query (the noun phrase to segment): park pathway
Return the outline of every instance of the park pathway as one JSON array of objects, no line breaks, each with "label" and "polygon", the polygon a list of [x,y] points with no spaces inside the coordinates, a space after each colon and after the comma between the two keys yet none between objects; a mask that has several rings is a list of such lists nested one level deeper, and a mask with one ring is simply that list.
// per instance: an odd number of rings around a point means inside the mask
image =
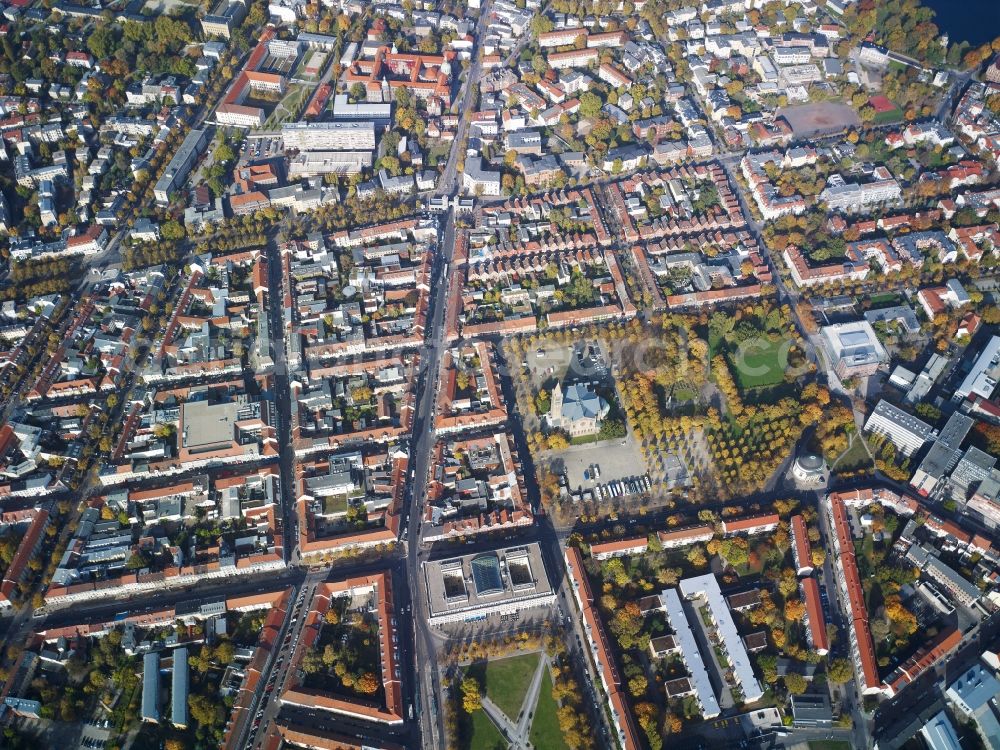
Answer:
[{"label": "park pathway", "polygon": [[532,746],[529,740],[530,730],[536,704],[543,681],[545,670],[549,669],[549,658],[543,652],[526,694],[516,723],[512,720],[485,695],[482,699],[482,707],[492,721],[496,724],[510,744],[510,750],[529,750]]}]

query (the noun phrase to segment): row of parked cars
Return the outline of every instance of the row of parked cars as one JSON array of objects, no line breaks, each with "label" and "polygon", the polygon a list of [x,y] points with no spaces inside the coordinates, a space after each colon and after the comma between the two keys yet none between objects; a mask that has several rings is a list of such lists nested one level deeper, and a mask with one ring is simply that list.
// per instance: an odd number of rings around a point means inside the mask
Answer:
[{"label": "row of parked cars", "polygon": [[651,489],[651,482],[647,474],[642,476],[628,477],[620,480],[616,480],[603,484],[596,485],[594,490],[599,499],[611,499],[615,498],[641,494],[647,492]]}]

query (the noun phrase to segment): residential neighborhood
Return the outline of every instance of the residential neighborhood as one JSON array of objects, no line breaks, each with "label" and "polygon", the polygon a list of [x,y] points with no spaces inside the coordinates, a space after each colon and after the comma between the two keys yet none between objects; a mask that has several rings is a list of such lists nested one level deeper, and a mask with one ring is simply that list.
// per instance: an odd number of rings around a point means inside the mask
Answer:
[{"label": "residential neighborhood", "polygon": [[1000,748],[1000,15],[993,7],[915,0],[630,0],[617,3],[558,0],[273,0],[5,1],[0,30],[0,748],[300,750],[651,750],[717,747],[834,750]]}]

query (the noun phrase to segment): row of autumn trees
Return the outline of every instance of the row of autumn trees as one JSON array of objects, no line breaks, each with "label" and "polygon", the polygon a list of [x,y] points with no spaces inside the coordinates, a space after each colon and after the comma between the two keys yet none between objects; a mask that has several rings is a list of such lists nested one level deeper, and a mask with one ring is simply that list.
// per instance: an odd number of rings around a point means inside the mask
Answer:
[{"label": "row of autumn trees", "polygon": [[[795,333],[790,308],[764,300],[727,311],[692,315],[658,314],[647,325],[635,320],[599,328],[588,326],[581,332],[559,331],[525,336],[510,342],[509,359],[515,362],[528,357],[541,344],[569,345],[572,340],[598,340],[617,374],[618,391],[626,417],[646,457],[672,452],[695,452],[691,441],[704,440],[719,486],[728,495],[755,490],[774,472],[806,427],[815,427],[819,451],[833,459],[847,449],[854,427],[850,409],[832,400],[828,391],[811,380],[812,365],[805,361],[799,336]],[[782,368],[778,389],[741,389],[734,379],[729,360],[740,363],[740,348],[748,343],[779,347],[772,366]],[[528,450],[564,449],[570,442],[556,431],[546,436],[529,425],[538,420],[548,399],[535,400],[528,375],[520,367],[511,372],[526,421]],[[684,390],[696,396],[712,381],[721,396],[719,408],[676,403],[673,394]],[[557,477],[545,475],[541,461],[539,467],[543,503],[551,508],[559,495]],[[803,381],[793,398],[779,386]],[[709,359],[709,341],[713,341],[716,355]]]},{"label": "row of autumn trees", "polygon": [[[732,494],[758,489],[778,467],[805,428],[823,423],[828,412],[834,412],[835,420],[826,419],[825,438],[834,448],[834,437],[845,446],[848,423],[837,404],[832,404],[828,390],[809,381],[795,395],[773,396],[769,390],[740,388],[733,375],[730,359],[740,363],[739,346],[756,341],[765,346],[777,346],[794,326],[788,306],[777,307],[765,301],[723,313],[715,313],[712,318],[674,315],[654,319],[648,339],[635,361],[622,363],[619,385],[623,406],[638,440],[668,452],[677,440],[685,441],[701,431],[712,459],[715,477],[725,492]],[[712,406],[701,411],[676,413],[664,409],[675,386],[698,392],[711,380],[719,391],[724,412]],[[777,383],[798,381],[811,375],[812,367],[805,363],[796,336],[788,341],[787,355],[776,356],[769,366],[781,368]],[[699,334],[706,330],[717,354],[708,361],[709,345]]]},{"label": "row of autumn trees", "polygon": [[[76,259],[64,258],[46,258],[30,261],[10,263],[9,282],[0,291],[0,300],[29,299],[36,297],[65,291],[70,287],[73,277],[79,274],[79,263]],[[0,258],[9,252],[5,246],[0,252]]]}]

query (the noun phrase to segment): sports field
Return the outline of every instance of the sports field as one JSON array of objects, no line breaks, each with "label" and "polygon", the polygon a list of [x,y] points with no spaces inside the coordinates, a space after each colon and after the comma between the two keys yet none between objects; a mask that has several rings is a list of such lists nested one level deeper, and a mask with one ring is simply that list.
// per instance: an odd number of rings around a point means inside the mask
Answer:
[{"label": "sports field", "polygon": [[778,111],[778,115],[784,117],[792,128],[796,138],[812,137],[817,135],[837,133],[852,128],[860,127],[860,120],[853,108],[843,102],[818,102],[782,108]]}]

